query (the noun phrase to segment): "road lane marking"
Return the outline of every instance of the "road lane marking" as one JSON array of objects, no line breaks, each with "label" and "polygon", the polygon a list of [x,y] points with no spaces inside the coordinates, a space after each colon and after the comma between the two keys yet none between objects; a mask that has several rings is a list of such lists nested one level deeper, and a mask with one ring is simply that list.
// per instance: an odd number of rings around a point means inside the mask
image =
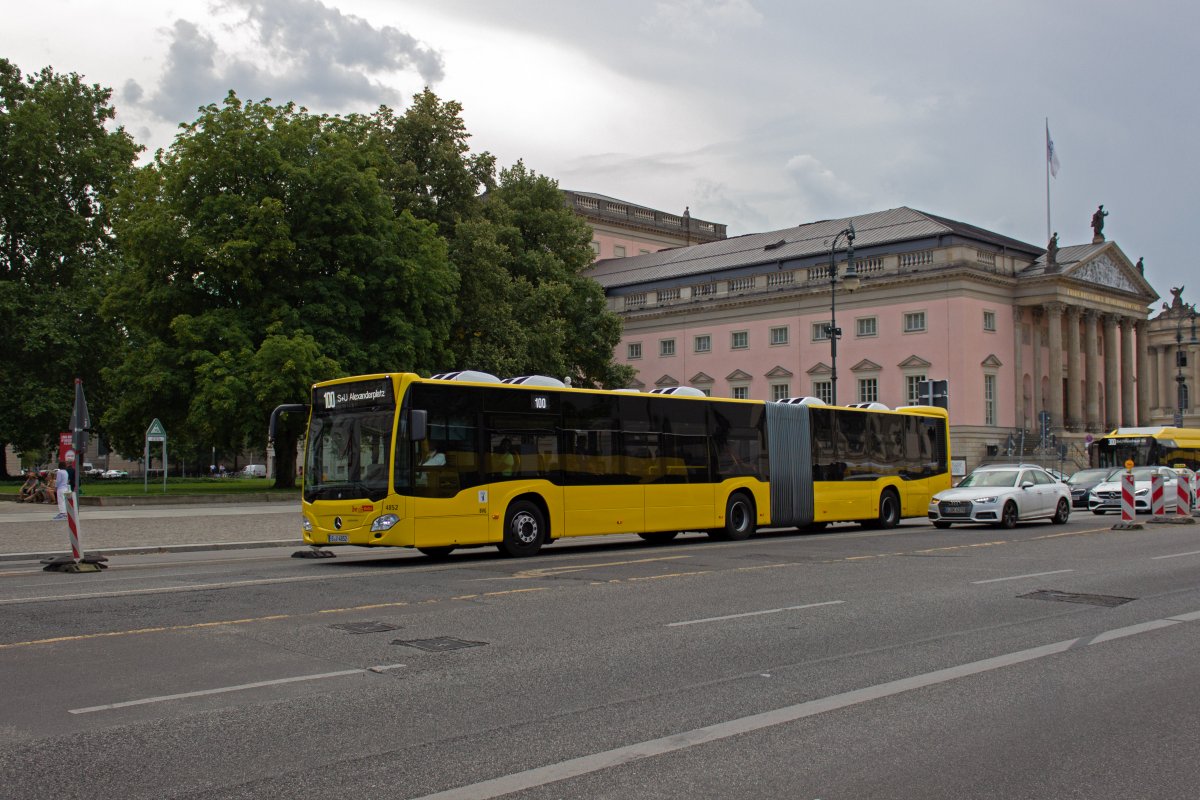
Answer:
[{"label": "road lane marking", "polygon": [[786,611],[799,610],[817,607],[841,604],[846,601],[839,600],[835,601],[829,601],[786,607],[762,610],[722,616],[667,623],[665,627],[677,627],[756,616],[779,613]]},{"label": "road lane marking", "polygon": [[1050,575],[1068,573],[1076,570],[1070,569],[1063,569],[1061,570],[1050,571],[1044,572],[1027,574],[998,578],[974,581],[970,582],[974,585],[1016,580]]},{"label": "road lane marking", "polygon": [[423,796],[414,800],[487,800],[589,774],[617,766],[788,723],[911,691],[1045,658],[1072,650],[1165,628],[1187,621],[1200,620],[1199,611],[1103,632],[1094,636],[1071,639],[934,671],[768,711],[580,757]]},{"label": "road lane marking", "polygon": [[271,686],[371,673],[378,673],[403,667],[403,663],[372,667],[290,677],[196,691],[151,697],[108,704],[68,710],[70,714],[84,714],[191,698],[221,694]]},{"label": "road lane marking", "polygon": [[1158,560],[1181,557],[1188,556],[1200,555],[1200,551],[1192,551],[1188,552],[1174,554],[1152,557],[1151,560]]},{"label": "road lane marking", "polygon": [[492,577],[477,579],[480,580],[494,580],[501,579],[505,580],[550,577],[594,568],[620,566],[684,559],[690,558],[690,555],[674,555],[658,557],[599,563],[587,563],[571,565],[555,566],[525,570],[500,578]]}]

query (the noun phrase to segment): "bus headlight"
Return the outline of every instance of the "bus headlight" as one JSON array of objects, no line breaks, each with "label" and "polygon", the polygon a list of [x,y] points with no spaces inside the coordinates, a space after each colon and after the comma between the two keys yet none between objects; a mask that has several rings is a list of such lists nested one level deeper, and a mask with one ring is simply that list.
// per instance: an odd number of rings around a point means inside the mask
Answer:
[{"label": "bus headlight", "polygon": [[376,532],[387,531],[399,521],[399,517],[394,514],[386,514],[375,519],[371,526],[371,532]]},{"label": "bus headlight", "polygon": [[302,527],[304,532],[311,532],[313,529],[313,525],[310,519],[306,516],[302,516]]}]

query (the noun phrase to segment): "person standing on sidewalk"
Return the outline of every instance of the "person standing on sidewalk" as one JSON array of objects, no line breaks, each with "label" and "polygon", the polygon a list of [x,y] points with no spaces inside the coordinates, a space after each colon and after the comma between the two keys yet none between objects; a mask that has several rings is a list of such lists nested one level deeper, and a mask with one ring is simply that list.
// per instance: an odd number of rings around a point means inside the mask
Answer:
[{"label": "person standing on sidewalk", "polygon": [[67,471],[65,462],[59,460],[55,476],[55,485],[57,501],[59,512],[54,518],[54,520],[63,520],[67,518],[66,496],[65,492],[70,490],[71,486],[70,477]]}]

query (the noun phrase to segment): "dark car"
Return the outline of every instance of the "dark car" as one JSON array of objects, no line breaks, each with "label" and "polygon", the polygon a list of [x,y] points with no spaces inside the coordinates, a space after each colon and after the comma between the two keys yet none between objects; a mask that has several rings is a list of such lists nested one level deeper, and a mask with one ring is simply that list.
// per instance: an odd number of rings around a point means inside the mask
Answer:
[{"label": "dark car", "polygon": [[1076,472],[1066,481],[1071,491],[1073,508],[1088,508],[1090,491],[1101,483],[1115,479],[1111,477],[1123,470],[1114,467],[1085,469]]}]

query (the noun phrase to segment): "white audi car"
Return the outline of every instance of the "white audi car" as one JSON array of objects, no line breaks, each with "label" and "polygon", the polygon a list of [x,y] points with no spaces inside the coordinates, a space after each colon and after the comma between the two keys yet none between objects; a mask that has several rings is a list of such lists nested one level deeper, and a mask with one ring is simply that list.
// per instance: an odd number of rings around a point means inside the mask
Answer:
[{"label": "white audi car", "polygon": [[[1176,508],[1178,476],[1176,471],[1168,467],[1154,466],[1133,467],[1134,487],[1134,505],[1135,513],[1151,513],[1151,503],[1152,473],[1156,471],[1164,477],[1164,513],[1174,513]],[[1121,513],[1122,502],[1121,471],[1110,480],[1099,484],[1093,488],[1089,496],[1088,507],[1094,514],[1101,515],[1110,512]]]},{"label": "white audi car", "polygon": [[977,468],[955,487],[935,494],[929,506],[928,516],[935,526],[944,529],[955,523],[986,523],[1005,528],[1013,528],[1019,520],[1049,519],[1057,525],[1068,522],[1072,504],[1070,488],[1040,466],[1027,464],[1005,465],[989,465]]}]

